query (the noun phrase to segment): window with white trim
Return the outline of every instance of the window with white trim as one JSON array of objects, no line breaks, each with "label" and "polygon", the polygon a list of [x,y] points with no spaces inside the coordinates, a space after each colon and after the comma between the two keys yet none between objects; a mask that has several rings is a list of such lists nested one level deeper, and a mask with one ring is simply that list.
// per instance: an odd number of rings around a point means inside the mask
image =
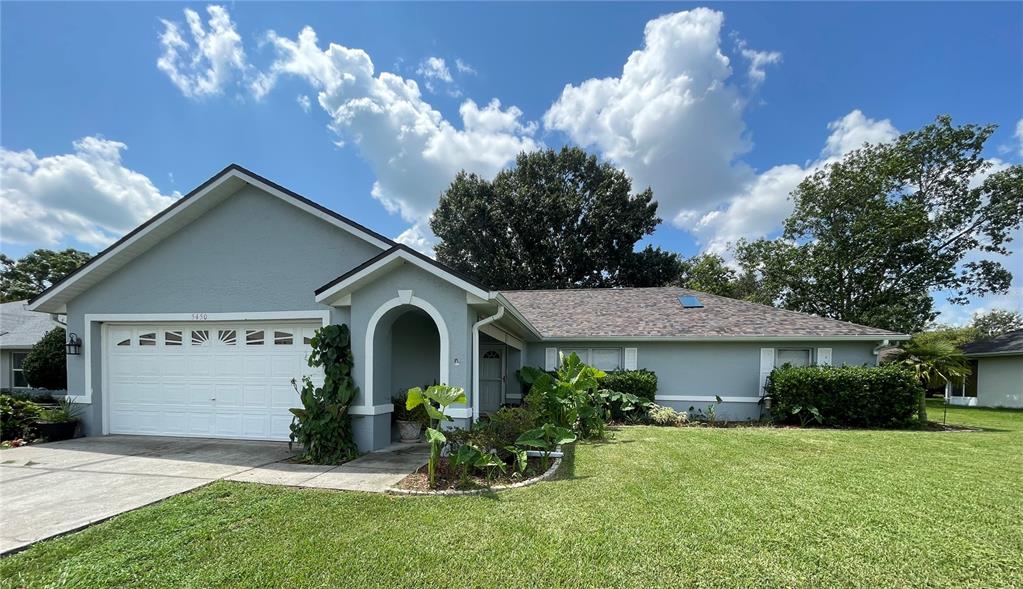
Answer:
[{"label": "window with white trim", "polygon": [[27,352],[11,352],[11,383],[13,388],[24,388],[29,387],[23,371],[22,364],[27,355]]},{"label": "window with white trim", "polygon": [[777,348],[775,355],[775,367],[780,367],[785,365],[789,365],[795,367],[799,367],[810,366],[812,362],[812,350],[808,348]]},{"label": "window with white trim", "polygon": [[597,369],[605,371],[613,371],[622,369],[622,352],[621,348],[561,348],[559,351],[563,357],[567,357],[573,353],[577,354],[582,362]]}]

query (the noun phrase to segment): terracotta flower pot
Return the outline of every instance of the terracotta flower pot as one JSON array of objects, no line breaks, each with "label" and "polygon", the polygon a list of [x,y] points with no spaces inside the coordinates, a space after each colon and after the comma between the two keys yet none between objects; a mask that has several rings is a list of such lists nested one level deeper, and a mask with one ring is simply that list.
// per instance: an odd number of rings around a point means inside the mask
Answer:
[{"label": "terracotta flower pot", "polygon": [[397,420],[396,422],[398,426],[400,437],[400,441],[403,443],[414,443],[419,441],[422,428],[422,424],[416,421],[409,421]]}]

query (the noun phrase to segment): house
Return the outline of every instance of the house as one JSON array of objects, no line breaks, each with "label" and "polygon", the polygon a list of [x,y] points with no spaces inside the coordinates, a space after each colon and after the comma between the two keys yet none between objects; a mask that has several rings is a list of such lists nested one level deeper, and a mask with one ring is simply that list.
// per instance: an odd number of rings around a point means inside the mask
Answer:
[{"label": "house", "polygon": [[970,396],[951,396],[950,401],[956,404],[990,407],[1002,407],[1023,408],[1023,330],[1017,330],[994,338],[969,344],[963,347],[964,354],[970,359],[973,371],[965,387]]},{"label": "house", "polygon": [[733,420],[759,417],[763,381],[780,364],[874,364],[878,347],[905,335],[675,288],[499,292],[249,171],[233,164],[121,239],[30,302],[31,310],[67,314],[68,329],[82,339],[82,354],[68,357],[69,390],[84,405],[86,432],[287,440],[292,417],[288,409],[300,404],[291,380],[311,372],[305,361],[310,338],[320,325],[343,322],[351,328],[355,366],[352,374],[361,391],[351,411],[358,446],[366,452],[391,443],[391,396],[410,387],[439,383],[465,387],[470,402],[448,411],[460,426],[522,397],[514,372],[525,364],[554,368],[561,353],[577,352],[585,361],[605,370],[647,368],[659,376],[658,402],[681,409],[715,407],[717,415]]},{"label": "house", "polygon": [[34,345],[48,332],[56,327],[64,327],[49,314],[27,310],[27,300],[0,303],[0,390],[16,390],[27,391],[31,390],[22,371],[21,365],[25,357]]}]

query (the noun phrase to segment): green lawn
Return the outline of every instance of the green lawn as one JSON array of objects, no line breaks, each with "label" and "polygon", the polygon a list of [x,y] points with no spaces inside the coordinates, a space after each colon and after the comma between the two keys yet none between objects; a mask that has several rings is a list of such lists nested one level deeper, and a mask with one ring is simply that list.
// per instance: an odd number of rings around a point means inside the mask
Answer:
[{"label": "green lawn", "polygon": [[[855,431],[776,429],[700,429],[624,428],[607,444],[578,444],[557,480],[489,497],[413,498],[219,483],[122,516],[79,533],[44,543],[0,562],[2,586],[146,587],[169,586],[208,587],[582,587],[891,586],[994,587],[1023,586],[1023,412],[970,409],[949,410],[949,422],[988,428],[978,433]],[[932,406],[931,418],[941,418],[940,406]]]}]

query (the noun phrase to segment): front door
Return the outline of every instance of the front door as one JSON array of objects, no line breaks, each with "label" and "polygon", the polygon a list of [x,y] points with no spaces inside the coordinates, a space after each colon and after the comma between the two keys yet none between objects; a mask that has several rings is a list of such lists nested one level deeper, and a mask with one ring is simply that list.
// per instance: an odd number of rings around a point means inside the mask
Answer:
[{"label": "front door", "polygon": [[503,345],[480,345],[481,354],[480,363],[480,413],[484,414],[496,411],[503,402],[504,394],[505,370],[505,351]]}]

